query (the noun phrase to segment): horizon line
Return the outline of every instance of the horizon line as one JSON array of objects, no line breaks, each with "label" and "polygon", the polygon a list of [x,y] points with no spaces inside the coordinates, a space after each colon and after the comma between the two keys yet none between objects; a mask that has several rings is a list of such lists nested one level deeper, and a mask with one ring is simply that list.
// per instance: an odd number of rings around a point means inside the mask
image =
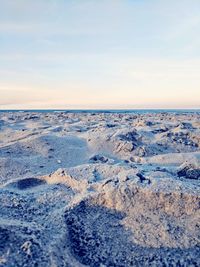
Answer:
[{"label": "horizon line", "polygon": [[63,109],[57,108],[59,109],[53,108],[45,108],[27,109],[29,108],[21,109],[1,109],[0,107],[0,111],[129,111],[146,110],[182,110],[200,110],[200,107],[196,108],[75,108]]}]

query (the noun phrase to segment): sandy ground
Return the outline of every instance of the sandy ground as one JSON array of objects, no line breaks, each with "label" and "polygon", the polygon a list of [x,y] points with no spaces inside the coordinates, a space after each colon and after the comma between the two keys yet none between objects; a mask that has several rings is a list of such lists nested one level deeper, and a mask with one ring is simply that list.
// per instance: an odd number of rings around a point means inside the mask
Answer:
[{"label": "sandy ground", "polygon": [[200,266],[200,153],[200,113],[159,113],[145,114],[71,113],[57,112],[45,113],[23,112],[0,112],[0,266],[14,267],[21,266],[102,266]]}]

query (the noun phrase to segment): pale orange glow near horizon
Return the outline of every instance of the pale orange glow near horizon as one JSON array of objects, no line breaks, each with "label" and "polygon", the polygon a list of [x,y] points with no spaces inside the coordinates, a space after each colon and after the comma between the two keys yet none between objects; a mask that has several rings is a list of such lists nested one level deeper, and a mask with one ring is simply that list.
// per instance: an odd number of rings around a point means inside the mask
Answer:
[{"label": "pale orange glow near horizon", "polygon": [[146,91],[145,95],[143,90],[136,90],[126,89],[114,88],[102,93],[99,89],[94,95],[93,89],[74,89],[70,90],[60,89],[29,88],[25,87],[24,89],[20,88],[8,88],[4,90],[1,99],[1,109],[53,109],[111,109],[115,108],[118,109],[150,108],[199,108],[199,98],[200,100],[199,90],[193,90],[193,94],[189,96],[186,89],[182,89],[174,91],[174,89],[170,90],[166,90],[162,92],[162,96],[157,90],[158,89]]}]

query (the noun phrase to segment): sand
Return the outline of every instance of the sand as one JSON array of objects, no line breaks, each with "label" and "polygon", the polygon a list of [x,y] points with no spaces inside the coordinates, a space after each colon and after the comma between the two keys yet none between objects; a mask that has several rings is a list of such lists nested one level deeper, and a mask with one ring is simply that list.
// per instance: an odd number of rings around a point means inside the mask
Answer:
[{"label": "sand", "polygon": [[0,266],[14,267],[21,266],[131,266],[200,266],[200,153],[200,113],[179,112],[175,113],[142,113],[138,114],[104,113],[27,112],[0,112]]}]

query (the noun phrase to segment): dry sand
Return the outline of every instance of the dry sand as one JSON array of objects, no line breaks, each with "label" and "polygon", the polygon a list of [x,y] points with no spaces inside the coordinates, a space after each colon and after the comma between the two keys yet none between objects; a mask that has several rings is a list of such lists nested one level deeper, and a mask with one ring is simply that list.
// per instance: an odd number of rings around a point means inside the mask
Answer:
[{"label": "dry sand", "polygon": [[80,113],[51,112],[47,113],[31,112],[0,112],[0,266],[14,267],[21,266],[102,266],[200,266],[200,211],[199,207],[200,193],[200,113],[160,113],[138,114]]}]

